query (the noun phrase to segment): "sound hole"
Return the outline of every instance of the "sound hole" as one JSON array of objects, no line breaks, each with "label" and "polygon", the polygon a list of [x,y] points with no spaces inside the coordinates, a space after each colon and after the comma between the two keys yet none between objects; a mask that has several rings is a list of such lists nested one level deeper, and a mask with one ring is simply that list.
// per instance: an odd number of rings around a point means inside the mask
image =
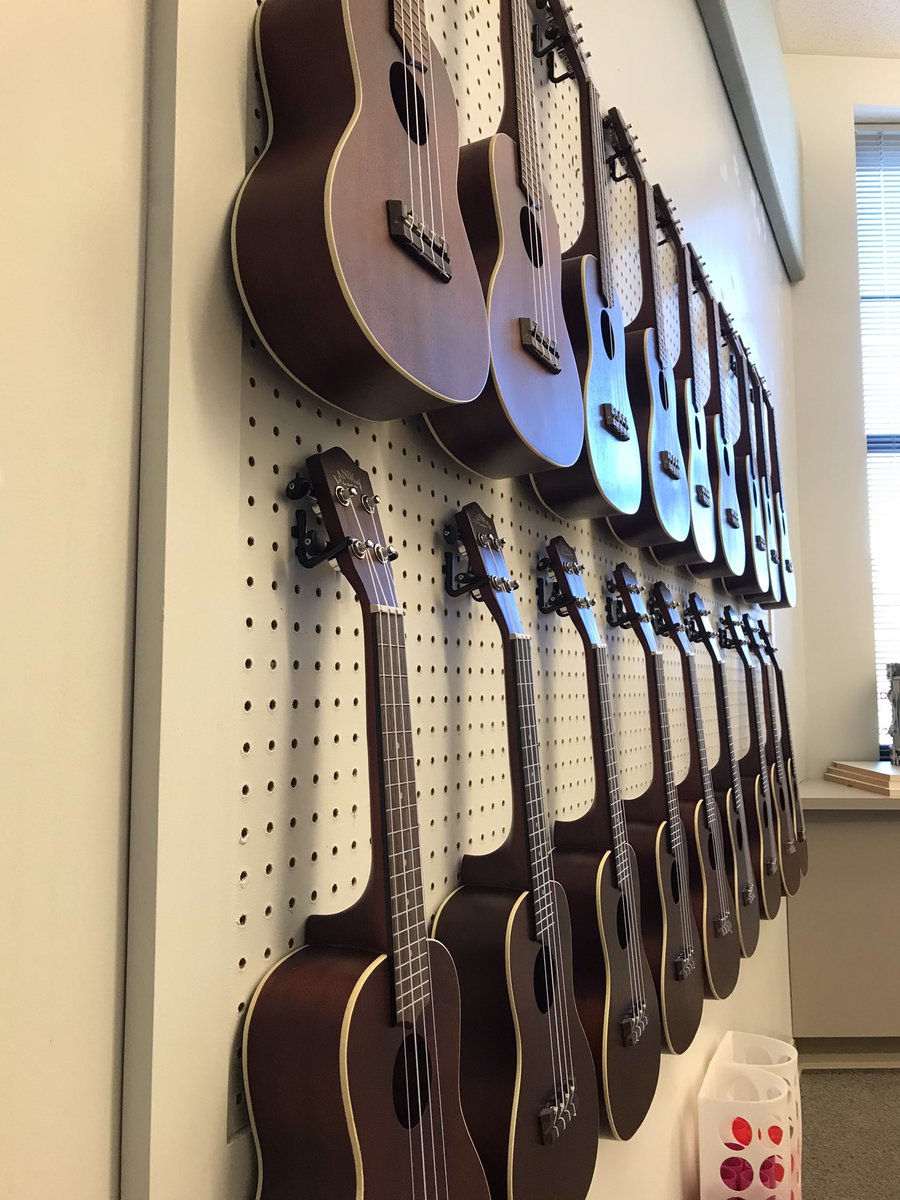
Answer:
[{"label": "sound hole", "polygon": [[541,1013],[547,1013],[552,1005],[554,997],[554,987],[552,958],[547,948],[543,945],[535,961],[534,972],[534,988],[536,1003]]},{"label": "sound hole", "polygon": [[768,828],[769,824],[769,816],[768,805],[764,802],[762,806],[763,820],[764,828]]},{"label": "sound hole", "polygon": [[393,1074],[393,1097],[397,1118],[406,1129],[413,1129],[419,1122],[430,1098],[430,1059],[425,1039],[417,1033],[408,1033],[396,1056]]},{"label": "sound hole", "polygon": [[536,268],[541,268],[543,264],[543,249],[540,229],[534,214],[530,207],[526,205],[520,211],[520,228],[524,246],[530,260]]},{"label": "sound hole", "polygon": [[731,464],[729,450],[727,445],[724,445],[722,454],[723,464],[726,475],[731,475]]},{"label": "sound hole", "polygon": [[679,880],[677,868],[677,862],[673,861],[671,868],[671,888],[674,902],[677,904],[680,900]]},{"label": "sound hole", "polygon": [[708,855],[711,866],[714,872],[717,868],[717,862],[713,838],[711,834],[708,837]]},{"label": "sound hole", "polygon": [[786,808],[785,797],[784,791],[779,786],[778,788],[779,802],[782,812],[786,812]]},{"label": "sound hole", "polygon": [[735,823],[736,838],[738,849],[742,851],[744,843],[744,834],[742,821],[738,820]]},{"label": "sound hole", "polygon": [[694,421],[695,426],[696,442],[701,449],[703,445],[702,428],[701,422],[699,416],[695,416]]},{"label": "sound hole", "polygon": [[624,951],[627,947],[628,943],[627,926],[627,916],[624,896],[620,896],[617,906],[617,918],[616,922],[618,939],[620,946]]},{"label": "sound hole", "polygon": [[658,380],[659,392],[662,405],[665,410],[669,410],[670,398],[666,378],[664,373],[660,370]]},{"label": "sound hole", "polygon": [[611,361],[614,358],[615,350],[615,339],[612,324],[608,312],[604,309],[601,313],[601,333],[604,349],[607,356]]},{"label": "sound hole", "polygon": [[425,145],[428,133],[428,117],[424,99],[412,74],[404,64],[398,61],[393,63],[390,69],[390,86],[393,102],[399,119],[411,140],[419,146]]},{"label": "sound hole", "polygon": [[753,505],[755,508],[758,504],[758,496],[757,489],[755,481],[752,484],[752,491]]}]

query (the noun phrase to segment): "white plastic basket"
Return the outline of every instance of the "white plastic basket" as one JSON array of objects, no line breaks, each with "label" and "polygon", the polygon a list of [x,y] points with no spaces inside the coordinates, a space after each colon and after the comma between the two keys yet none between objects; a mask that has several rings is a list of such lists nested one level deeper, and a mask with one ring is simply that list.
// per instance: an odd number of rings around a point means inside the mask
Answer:
[{"label": "white plastic basket", "polygon": [[727,1061],[717,1053],[709,1065],[699,1096],[700,1200],[789,1200],[791,1191],[788,1134],[791,1103],[790,1086],[782,1077],[760,1067]]},{"label": "white plastic basket", "polygon": [[790,1152],[790,1183],[789,1200],[801,1200],[802,1178],[802,1126],[798,1055],[795,1046],[781,1040],[756,1034],[733,1031],[725,1035],[712,1061],[724,1061],[758,1067],[771,1072],[785,1080],[790,1090],[789,1123],[785,1132]]}]

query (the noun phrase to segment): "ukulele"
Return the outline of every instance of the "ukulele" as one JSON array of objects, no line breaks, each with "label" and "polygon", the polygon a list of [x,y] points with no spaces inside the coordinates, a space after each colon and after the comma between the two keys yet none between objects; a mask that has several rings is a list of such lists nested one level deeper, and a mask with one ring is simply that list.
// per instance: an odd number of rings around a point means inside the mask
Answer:
[{"label": "ukulele", "polygon": [[539,561],[538,570],[551,569],[555,581],[547,603],[543,602],[544,580],[539,578],[540,611],[570,617],[584,646],[596,792],[587,810],[576,819],[557,820],[554,827],[554,862],[556,877],[566,892],[572,922],[575,992],[579,1013],[592,1049],[604,1105],[605,1131],[619,1139],[629,1139],[639,1128],[655,1095],[660,1065],[660,1017],[653,976],[643,944],[640,889],[636,856],[629,842],[625,808],[620,789],[607,646],[601,637],[576,552],[558,535],[547,544],[547,558]]},{"label": "ukulele", "polygon": [[630,176],[636,188],[642,284],[642,305],[626,331],[626,361],[628,388],[642,451],[644,482],[640,506],[635,514],[608,517],[612,532],[623,541],[634,546],[656,546],[672,542],[683,542],[690,532],[691,510],[688,482],[678,430],[676,384],[662,307],[657,226],[653,190],[646,177],[635,141],[618,108],[610,108],[606,121],[613,147],[613,165],[623,165],[627,175],[613,176],[618,182]]},{"label": "ukulele", "polygon": [[795,895],[801,883],[802,872],[787,775],[778,728],[774,693],[771,685],[770,662],[760,631],[761,623],[745,615],[744,626],[748,642],[759,663],[762,682],[765,735],[766,739],[766,756],[771,765],[769,770],[770,786],[776,820],[779,863],[783,890],[789,897]]},{"label": "ukulele", "polygon": [[666,197],[659,185],[654,185],[653,191],[658,226],[663,239],[670,242],[676,254],[680,336],[680,351],[673,368],[676,382],[678,432],[681,444],[687,455],[687,474],[691,517],[688,535],[682,543],[666,544],[655,548],[654,556],[662,563],[710,565],[717,556],[717,529],[716,496],[712,490],[708,446],[708,432],[705,406],[708,396],[701,396],[697,384],[700,348],[696,345],[691,301],[693,292],[690,251],[683,240],[681,223],[675,215],[671,200]]},{"label": "ukulele", "polygon": [[796,772],[785,685],[783,671],[777,656],[777,652],[771,636],[761,622],[758,629],[770,662],[774,666],[781,735],[781,750],[786,767],[788,785],[798,846],[797,850],[801,865],[802,874],[806,875],[808,871],[808,845],[805,819]]},{"label": "ukulele", "polygon": [[[748,647],[740,614],[731,606],[726,605],[720,621],[720,641],[723,648],[736,650],[743,666],[750,727],[750,748],[739,761],[739,769],[746,788],[753,797],[753,804],[744,807],[750,838],[750,848],[754,871],[760,892],[761,916],[773,920],[781,905],[781,886],[778,849],[765,749],[766,738],[760,675],[755,656]],[[721,773],[715,781],[718,786],[728,786]]]},{"label": "ukulele", "polygon": [[[735,750],[729,701],[719,639],[701,598],[693,592],[685,609],[685,620],[690,640],[704,643],[712,663],[721,749],[718,762],[725,781],[716,796],[729,835],[726,847],[726,859],[730,872],[741,951],[744,957],[751,957],[758,943],[760,926],[759,900],[755,874],[750,852],[749,823],[745,812],[741,776]],[[715,765],[710,772],[715,785]]]},{"label": "ukulele", "polygon": [[738,493],[735,445],[740,429],[736,377],[723,366],[723,343],[719,308],[702,261],[693,246],[688,244],[687,252],[690,287],[701,299],[706,319],[706,349],[694,348],[695,360],[705,353],[709,365],[710,391],[706,406],[710,451],[708,456],[716,526],[716,550],[711,562],[695,561],[690,564],[692,573],[701,577],[735,576],[743,574],[747,554]]},{"label": "ukulele", "polygon": [[556,26],[555,44],[560,41],[579,88],[582,161],[586,218],[580,236],[562,263],[562,302],[581,381],[585,432],[584,446],[574,466],[531,476],[537,497],[553,512],[567,519],[636,513],[640,502],[642,487],[641,451],[627,388],[624,320],[616,289],[613,256],[609,157],[600,100],[579,45],[580,39],[564,0],[550,0],[549,9]]},{"label": "ukulele", "polygon": [[629,834],[638,862],[644,925],[644,941],[656,983],[666,1047],[674,1053],[684,1052],[693,1040],[700,1023],[704,993],[703,977],[699,967],[700,940],[690,898],[690,877],[687,840],[679,806],[672,757],[663,660],[640,587],[628,566],[622,562],[614,571],[608,602],[608,620],[612,626],[634,629],[645,655],[651,719],[649,728],[655,773],[649,789],[639,798],[629,800]]},{"label": "ukulele", "polygon": [[460,201],[479,270],[487,308],[492,364],[484,391],[465,412],[444,408],[426,418],[436,438],[455,459],[479,473],[500,479],[574,464],[582,449],[584,437],[584,411],[576,363],[562,308],[560,233],[542,175],[539,119],[535,104],[531,38],[532,20],[527,0],[501,0],[500,33],[505,104],[498,134],[463,148],[460,159]]},{"label": "ukulele", "polygon": [[713,999],[725,999],[737,985],[741,955],[734,901],[728,878],[721,818],[708,766],[702,712],[694,651],[669,589],[663,582],[656,582],[651,591],[651,615],[656,633],[672,638],[681,657],[684,686],[689,702],[687,707],[691,762],[686,779],[678,788],[681,812],[691,834],[687,839],[692,898],[695,919],[702,934],[707,994]]},{"label": "ukulele", "polygon": [[769,438],[769,427],[762,389],[762,383],[755,365],[748,361],[750,382],[754,405],[757,431],[758,473],[769,560],[769,570],[768,589],[758,597],[747,597],[761,603],[764,599],[768,607],[781,607],[781,568],[773,496],[771,460]]},{"label": "ukulele", "polygon": [[294,528],[300,562],[307,567],[332,559],[352,585],[363,612],[373,861],[365,891],[352,907],[336,914],[310,916],[306,923],[306,945],[285,957],[264,976],[251,999],[243,1034],[243,1070],[259,1170],[258,1200],[302,1196],[322,1200],[450,1198],[488,1200],[488,1185],[463,1117],[459,1099],[460,1000],[456,972],[447,948],[427,937],[421,871],[403,614],[396,597],[391,562],[397,555],[384,536],[370,479],[341,448],[334,448],[307,459],[308,484],[297,479],[287,492],[292,499],[312,490],[330,542],[324,547],[301,511]]},{"label": "ukulele", "polygon": [[773,500],[779,559],[781,590],[781,601],[776,605],[769,597],[761,601],[763,607],[792,607],[796,606],[797,592],[796,578],[791,553],[790,539],[784,502],[784,492],[775,414],[771,396],[762,379],[762,396],[768,427],[771,456]]},{"label": "ukulele", "polygon": [[460,538],[469,571],[454,575],[453,552],[446,556],[445,577],[449,594],[478,593],[499,627],[503,649],[512,804],[509,834],[493,852],[462,857],[460,887],[438,908],[432,931],[449,949],[458,969],[463,1009],[461,1076],[463,1106],[495,1200],[584,1200],[594,1174],[599,1126],[599,1101],[592,1053],[576,1009],[570,917],[564,891],[555,880],[542,787],[529,636],[524,632],[494,521],[472,502],[459,511],[445,536],[450,544]]},{"label": "ukulele", "polygon": [[729,356],[730,368],[736,380],[740,417],[740,433],[734,445],[734,453],[740,511],[744,534],[745,562],[743,571],[723,576],[725,586],[737,596],[759,596],[768,591],[769,581],[769,563],[765,524],[759,484],[755,405],[750,385],[747,361],[743,346],[721,304],[719,304],[720,322]]},{"label": "ukulele", "polygon": [[474,400],[482,391],[489,364],[488,333],[476,264],[463,223],[457,194],[458,140],[457,108],[448,72],[428,32],[427,0],[266,0],[257,13],[255,31],[259,71],[268,119],[268,141],[237,195],[231,226],[232,257],[239,294],[258,338],[281,367],[306,388],[340,408],[369,419],[388,419]]}]

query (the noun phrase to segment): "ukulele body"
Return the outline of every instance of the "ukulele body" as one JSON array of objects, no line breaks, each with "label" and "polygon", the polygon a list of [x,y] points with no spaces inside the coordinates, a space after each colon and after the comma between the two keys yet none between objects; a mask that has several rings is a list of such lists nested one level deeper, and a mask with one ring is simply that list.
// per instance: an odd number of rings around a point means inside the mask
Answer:
[{"label": "ukulele body", "polygon": [[581,382],[585,436],[583,448],[575,464],[567,469],[543,471],[531,477],[535,492],[549,510],[566,519],[597,518],[617,513],[634,515],[640,503],[642,487],[641,452],[629,397],[626,374],[626,338],[622,310],[617,295],[609,308],[603,305],[596,256],[589,254],[565,260],[562,265],[562,301]]},{"label": "ukulele body", "polygon": [[723,439],[720,413],[707,416],[710,481],[713,498],[714,516],[716,531],[716,551],[711,561],[697,560],[689,563],[692,573],[700,577],[740,576],[744,571],[747,551],[736,478],[736,466],[733,446]]},{"label": "ukulele body", "polygon": [[690,530],[691,514],[687,475],[678,433],[676,408],[677,398],[673,370],[661,368],[657,354],[655,332],[651,329],[626,332],[626,354],[628,389],[642,452],[644,478],[640,506],[632,516],[617,515],[608,519],[611,530],[622,541],[634,546],[657,546],[672,542],[683,543]]},{"label": "ukulele body", "polygon": [[[737,982],[741,956],[734,901],[728,880],[726,863],[717,860],[704,800],[696,802],[680,802],[682,820],[687,833],[692,906],[696,923],[702,937],[706,995],[713,999],[724,999],[732,993]],[[720,890],[730,915],[730,926],[725,933],[720,933],[716,918],[720,915]]]},{"label": "ukulele body", "polygon": [[[251,1001],[244,1029],[243,1064],[246,1093],[259,1166],[257,1200],[355,1200],[364,1193],[368,1200],[415,1200],[423,1194],[423,1170],[433,1195],[438,1193],[432,1173],[431,1119],[441,1110],[449,1190],[444,1180],[443,1148],[437,1143],[440,1192],[488,1200],[486,1180],[463,1117],[459,1097],[459,993],[453,962],[443,945],[429,941],[432,1001],[416,1023],[434,1070],[430,1090],[425,1082],[426,1104],[410,1129],[404,1076],[404,1043],[414,1035],[392,1021],[389,960],[383,955],[342,948],[304,947],[281,960],[260,982]],[[428,1150],[423,1163],[417,1142],[421,1135]]]},{"label": "ukulele body", "polygon": [[739,596],[759,595],[767,591],[769,578],[768,555],[765,534],[765,526],[757,477],[749,455],[745,455],[737,461],[736,473],[741,520],[744,531],[745,553],[744,570],[735,576],[724,575],[723,579],[727,589]]},{"label": "ukulele body", "polygon": [[[454,94],[440,54],[433,45],[428,73],[406,72],[399,45],[390,33],[387,4],[358,0],[265,0],[256,18],[257,53],[268,116],[269,141],[239,191],[232,218],[232,256],[240,295],[258,337],[286,372],[318,396],[368,419],[387,419],[472,400],[481,392],[488,369],[489,347],[480,284],[457,198],[458,124]],[[451,278],[446,281],[390,235],[387,204],[399,199],[432,229],[439,225],[449,249]],[[424,188],[419,190],[416,163],[420,148],[405,130],[404,80],[414,77],[422,107],[419,131]],[[432,145],[430,188],[424,153]]]},{"label": "ukulele body", "polygon": [[767,597],[761,600],[762,608],[784,607],[795,607],[797,598],[796,576],[794,572],[788,527],[781,492],[776,492],[773,502],[779,560],[779,574],[781,589],[780,598],[776,601],[773,597]]},{"label": "ukulele body", "polygon": [[[673,1053],[682,1053],[693,1041],[701,1019],[704,995],[700,940],[689,897],[678,895],[675,870],[676,862],[671,847],[667,822],[651,823],[629,821],[629,837],[637,858],[641,887],[644,943],[657,991],[665,1046]],[[680,978],[680,963],[690,964],[690,969]]]},{"label": "ukulele body", "polygon": [[[541,251],[549,270],[537,271],[530,256],[534,215],[518,182],[517,147],[513,139],[502,133],[464,147],[460,154],[459,196],[487,307],[491,354],[490,372],[482,394],[464,410],[441,409],[426,418],[438,442],[463,465],[489,477],[506,478],[574,464],[582,448],[584,433],[583,407],[577,368],[562,309],[560,235],[548,194],[544,191],[541,215]],[[536,321],[558,344],[560,371],[555,374],[524,346],[520,320]]]},{"label": "ukulele body", "polygon": [[568,1011],[576,1089],[576,1116],[555,1142],[542,1141],[540,1113],[552,1095],[555,1075],[548,1035],[548,1016],[539,1008],[537,990],[543,979],[542,948],[532,935],[529,892],[464,886],[451,894],[435,915],[433,932],[450,950],[459,975],[462,1009],[461,1091],[464,1111],[487,1176],[493,1200],[584,1200],[594,1174],[599,1118],[596,1079],[589,1046],[577,1014],[573,985],[571,930],[564,893],[553,883],[564,983],[550,1003],[550,1017],[556,1004]]},{"label": "ukulele body", "polygon": [[[744,810],[750,843],[751,857],[760,898],[760,914],[762,918],[771,920],[777,915],[781,902],[781,880],[778,862],[777,846],[773,848],[770,839],[775,837],[774,828],[770,828],[775,818],[765,797],[759,774],[751,778],[743,777],[742,786],[745,801]],[[753,795],[753,804],[747,804],[747,795]]]},{"label": "ukulele body", "polygon": [[687,452],[687,473],[690,514],[689,532],[684,542],[663,544],[654,551],[654,555],[661,563],[678,564],[699,562],[709,564],[715,559],[717,547],[714,497],[711,484],[707,440],[707,431],[704,409],[695,405],[693,383],[689,378],[677,382],[677,403],[679,438],[682,446]]},{"label": "ukulele body", "polygon": [[[661,1031],[656,988],[641,936],[640,887],[635,853],[628,847],[637,944],[631,945],[624,909],[626,900],[617,884],[614,856],[609,850],[601,856],[580,851],[554,850],[554,871],[567,896],[572,927],[575,992],[579,1015],[592,1050],[601,1098],[601,1131],[621,1141],[632,1137],[643,1121],[655,1095],[660,1067]],[[637,973],[645,1004],[643,1028],[637,1041],[628,1041],[635,1005],[631,981]]]},{"label": "ukulele body", "polygon": [[731,883],[735,904],[742,956],[752,957],[758,944],[760,927],[760,906],[759,889],[752,875],[752,862],[748,864],[749,849],[747,845],[748,832],[735,807],[733,788],[729,788],[725,794],[716,794],[721,814],[728,832],[726,855],[731,874]]},{"label": "ukulele body", "polygon": [[779,863],[779,868],[784,892],[789,897],[795,895],[799,889],[802,878],[802,865],[799,850],[801,844],[796,836],[792,802],[787,787],[782,788],[778,779],[777,765],[773,764],[770,769],[770,793],[773,798],[773,806],[775,813]]}]

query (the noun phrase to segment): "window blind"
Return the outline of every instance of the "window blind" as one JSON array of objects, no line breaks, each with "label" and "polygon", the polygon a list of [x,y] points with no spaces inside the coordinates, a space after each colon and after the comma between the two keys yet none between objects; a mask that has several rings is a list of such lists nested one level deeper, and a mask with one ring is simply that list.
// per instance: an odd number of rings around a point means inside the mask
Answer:
[{"label": "window blind", "polygon": [[886,663],[900,661],[900,130],[859,126],[856,131],[856,177],[863,382],[867,452],[867,475],[875,625],[876,671],[880,743],[887,744],[890,706],[884,695],[887,689]]}]

